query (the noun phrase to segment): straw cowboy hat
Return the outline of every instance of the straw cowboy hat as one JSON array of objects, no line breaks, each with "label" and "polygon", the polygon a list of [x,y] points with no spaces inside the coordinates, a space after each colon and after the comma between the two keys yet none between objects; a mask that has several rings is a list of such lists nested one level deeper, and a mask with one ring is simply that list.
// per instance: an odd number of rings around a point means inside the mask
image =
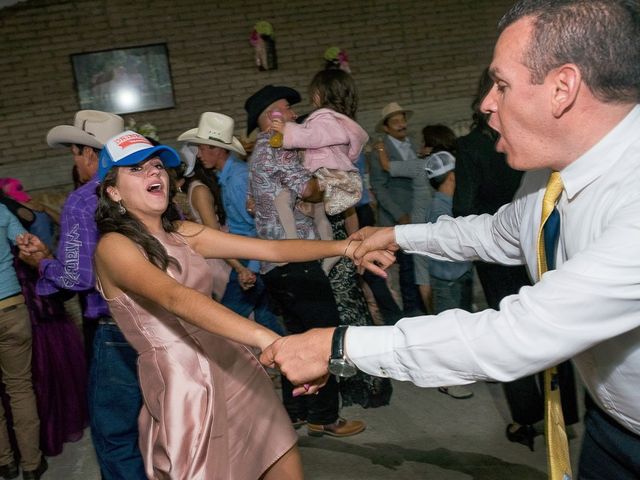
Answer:
[{"label": "straw cowboy hat", "polygon": [[53,128],[47,133],[46,139],[49,146],[54,147],[67,147],[73,144],[84,145],[98,149],[102,149],[105,143],[112,137],[120,133],[124,130],[124,120],[119,116],[111,113],[93,110],[81,110],[76,113],[73,126],[69,125],[60,125]]},{"label": "straw cowboy hat", "polygon": [[196,144],[200,144],[216,146],[224,149],[236,152],[242,155],[247,155],[240,141],[233,135],[234,129],[234,120],[230,117],[221,113],[211,112],[205,112],[201,114],[198,127],[188,130],[180,135],[177,140]]},{"label": "straw cowboy hat", "polygon": [[414,111],[405,109],[396,102],[391,102],[383,107],[381,113],[381,117],[380,121],[376,124],[376,131],[380,132],[384,132],[384,122],[391,116],[397,113],[405,113],[406,118],[410,118]]}]

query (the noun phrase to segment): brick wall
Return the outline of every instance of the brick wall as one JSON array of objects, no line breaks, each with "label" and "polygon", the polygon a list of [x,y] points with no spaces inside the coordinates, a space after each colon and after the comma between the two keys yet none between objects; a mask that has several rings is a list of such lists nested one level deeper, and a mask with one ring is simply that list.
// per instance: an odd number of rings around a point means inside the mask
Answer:
[{"label": "brick wall", "polygon": [[[74,1],[30,0],[0,10],[0,175],[20,177],[28,190],[69,184],[71,163],[68,151],[49,148],[43,138],[52,126],[71,122],[78,105],[70,60],[70,54],[166,42],[169,50],[176,105],[174,109],[123,115],[156,125],[162,140],[172,145],[178,133],[195,126],[200,112],[210,110],[227,113],[236,119],[238,135],[245,132],[244,99],[264,84],[285,84],[298,88],[304,97],[300,111],[309,110],[306,89],[312,75],[323,66],[322,54],[328,46],[339,45],[347,50],[360,93],[359,120],[372,135],[382,105],[394,100],[415,111],[411,126],[415,135],[426,123],[443,122],[460,129],[470,117],[469,106],[479,73],[491,58],[496,22],[513,0],[341,0],[307,1],[229,0],[224,1],[190,0],[79,0]],[[279,64],[278,71],[258,72],[254,65],[253,50],[248,43],[249,33],[257,20],[267,20],[274,26]]]}]

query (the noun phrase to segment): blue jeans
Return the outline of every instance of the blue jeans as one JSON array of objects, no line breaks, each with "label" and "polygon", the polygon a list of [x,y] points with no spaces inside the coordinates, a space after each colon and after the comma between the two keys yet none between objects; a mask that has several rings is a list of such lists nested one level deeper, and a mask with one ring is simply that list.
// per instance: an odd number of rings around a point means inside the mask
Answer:
[{"label": "blue jeans", "polygon": [[243,290],[238,281],[238,276],[236,271],[232,270],[226,289],[220,303],[243,317],[247,317],[254,311],[254,317],[256,322],[282,336],[285,332],[283,327],[276,316],[269,307],[269,297],[261,275],[257,274],[257,279],[255,285],[251,288],[247,290]]},{"label": "blue jeans", "polygon": [[147,479],[138,445],[138,417],[142,404],[142,399],[137,374],[137,353],[127,342],[117,326],[110,324],[99,324],[95,334],[89,380],[89,408],[92,439],[100,467],[103,480],[128,480]]},{"label": "blue jeans", "polygon": [[455,280],[445,280],[430,276],[431,284],[433,295],[433,300],[435,313],[437,314],[449,309],[458,308],[471,312],[472,306],[472,289],[473,275],[471,270]]}]

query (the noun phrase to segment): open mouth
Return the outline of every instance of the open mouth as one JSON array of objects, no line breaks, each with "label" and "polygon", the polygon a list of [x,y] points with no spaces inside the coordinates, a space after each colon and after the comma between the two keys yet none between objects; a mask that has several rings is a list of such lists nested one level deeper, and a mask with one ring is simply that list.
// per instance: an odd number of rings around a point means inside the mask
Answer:
[{"label": "open mouth", "polygon": [[160,183],[156,183],[152,184],[147,187],[147,191],[152,193],[156,193],[161,192],[162,188],[162,184]]}]

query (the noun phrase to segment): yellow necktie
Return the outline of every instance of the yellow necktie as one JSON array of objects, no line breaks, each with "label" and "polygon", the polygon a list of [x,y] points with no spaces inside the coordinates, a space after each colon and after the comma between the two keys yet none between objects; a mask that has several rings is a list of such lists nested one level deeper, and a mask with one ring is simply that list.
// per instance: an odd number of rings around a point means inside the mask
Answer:
[{"label": "yellow necktie", "polygon": [[[562,409],[560,391],[557,378],[557,369],[553,367],[544,371],[545,411],[545,433],[547,452],[549,479],[554,480],[570,480],[572,477],[568,443]],[[548,270],[543,233],[545,224],[549,218],[563,189],[562,180],[559,173],[554,171],[549,178],[543,200],[541,222],[538,234],[538,249],[537,254],[539,278]]]}]

